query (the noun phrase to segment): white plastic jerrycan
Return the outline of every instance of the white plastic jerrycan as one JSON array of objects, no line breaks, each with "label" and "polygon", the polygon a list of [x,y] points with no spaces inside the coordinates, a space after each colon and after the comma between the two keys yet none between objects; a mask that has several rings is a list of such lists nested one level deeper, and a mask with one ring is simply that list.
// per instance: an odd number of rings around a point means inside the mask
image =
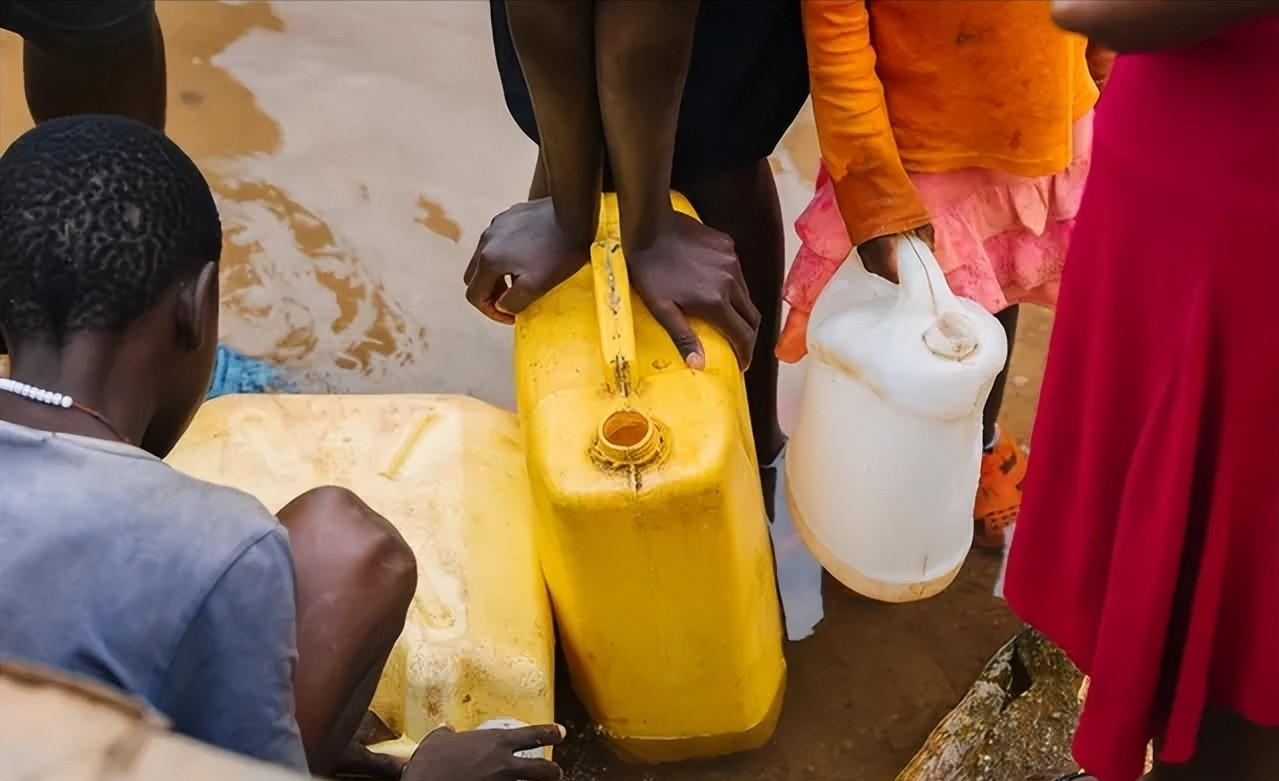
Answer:
[{"label": "white plastic jerrycan", "polygon": [[915,236],[902,236],[895,244],[900,286],[867,272],[859,260],[851,256],[823,291],[813,310],[808,333],[809,358],[803,402],[787,460],[788,497],[799,534],[822,565],[847,587],[870,598],[894,603],[924,599],[945,589],[954,580],[973,541],[972,514],[980,468],[982,408],[1007,355],[1006,337],[998,321],[974,302],[953,295],[929,247]]}]

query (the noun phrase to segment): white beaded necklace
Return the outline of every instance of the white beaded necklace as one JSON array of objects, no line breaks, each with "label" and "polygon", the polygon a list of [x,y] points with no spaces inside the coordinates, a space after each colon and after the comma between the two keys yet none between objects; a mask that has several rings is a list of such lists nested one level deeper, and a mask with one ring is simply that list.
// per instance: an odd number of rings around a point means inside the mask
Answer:
[{"label": "white beaded necklace", "polygon": [[0,378],[0,391],[6,392],[41,403],[66,409],[71,408],[75,403],[71,396],[53,392],[7,378]]},{"label": "white beaded necklace", "polygon": [[46,390],[7,378],[0,378],[0,392],[6,392],[39,403],[64,409],[74,409],[95,419],[104,426],[120,441],[130,445],[135,444],[103,415],[95,410],[77,402],[69,395]]}]

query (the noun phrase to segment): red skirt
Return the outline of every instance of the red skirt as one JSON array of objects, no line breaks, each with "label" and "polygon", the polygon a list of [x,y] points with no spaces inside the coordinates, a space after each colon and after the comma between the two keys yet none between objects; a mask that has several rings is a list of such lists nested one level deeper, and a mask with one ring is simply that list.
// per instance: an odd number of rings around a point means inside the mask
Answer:
[{"label": "red skirt", "polygon": [[1092,167],[1065,271],[1035,432],[1026,492],[1008,566],[1005,593],[1014,610],[1064,649],[1093,678],[1075,742],[1076,759],[1102,781],[1131,781],[1141,774],[1147,742],[1158,739],[1162,761],[1185,761],[1193,755],[1201,717],[1209,706],[1225,707],[1260,725],[1279,727],[1279,17],[1234,28],[1194,48],[1119,57],[1097,111]]}]

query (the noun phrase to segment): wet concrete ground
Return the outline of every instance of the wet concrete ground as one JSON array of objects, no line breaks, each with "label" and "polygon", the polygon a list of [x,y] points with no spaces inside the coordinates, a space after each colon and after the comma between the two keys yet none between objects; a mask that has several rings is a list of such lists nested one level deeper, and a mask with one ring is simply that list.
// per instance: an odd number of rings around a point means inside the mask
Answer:
[{"label": "wet concrete ground", "polygon": [[[304,388],[351,392],[456,392],[511,406],[510,330],[491,324],[464,304],[460,279],[476,240],[492,216],[523,196],[536,152],[505,113],[489,39],[486,3],[477,0],[225,2],[210,0],[160,0],[169,64],[169,134],[199,161],[215,190],[224,219],[223,337],[232,347],[280,362],[298,375]],[[580,740],[560,753],[570,778],[580,781],[710,781],[720,779],[888,781],[903,767],[934,725],[960,699],[989,657],[1018,629],[1018,623],[990,593],[999,563],[995,556],[974,554],[957,583],[939,597],[915,605],[889,606],[862,601],[828,580],[824,590],[825,619],[813,637],[788,646],[789,688],[778,736],[764,750],[744,757],[659,769],[623,766],[592,740]],[[1019,438],[1028,436],[1049,324],[1046,314],[1027,312],[1003,416],[1005,424]],[[789,133],[773,162],[788,221],[806,205],[817,163],[811,116],[805,113]],[[6,32],[0,35],[0,146],[30,125],[21,89],[21,41]],[[782,396],[786,424],[800,373],[784,376]],[[583,727],[566,695],[564,717]]]}]

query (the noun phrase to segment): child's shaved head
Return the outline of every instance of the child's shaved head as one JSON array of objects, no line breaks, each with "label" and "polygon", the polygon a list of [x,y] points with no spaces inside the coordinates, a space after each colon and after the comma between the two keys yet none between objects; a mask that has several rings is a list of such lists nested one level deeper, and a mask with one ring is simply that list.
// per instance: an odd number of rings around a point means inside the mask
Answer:
[{"label": "child's shaved head", "polygon": [[0,159],[0,322],[11,343],[32,335],[46,336],[59,343],[76,330],[120,329],[150,307],[169,286],[221,256],[221,225],[208,185],[194,163],[162,133],[130,119],[97,115],[83,115],[48,121],[21,136]]}]

